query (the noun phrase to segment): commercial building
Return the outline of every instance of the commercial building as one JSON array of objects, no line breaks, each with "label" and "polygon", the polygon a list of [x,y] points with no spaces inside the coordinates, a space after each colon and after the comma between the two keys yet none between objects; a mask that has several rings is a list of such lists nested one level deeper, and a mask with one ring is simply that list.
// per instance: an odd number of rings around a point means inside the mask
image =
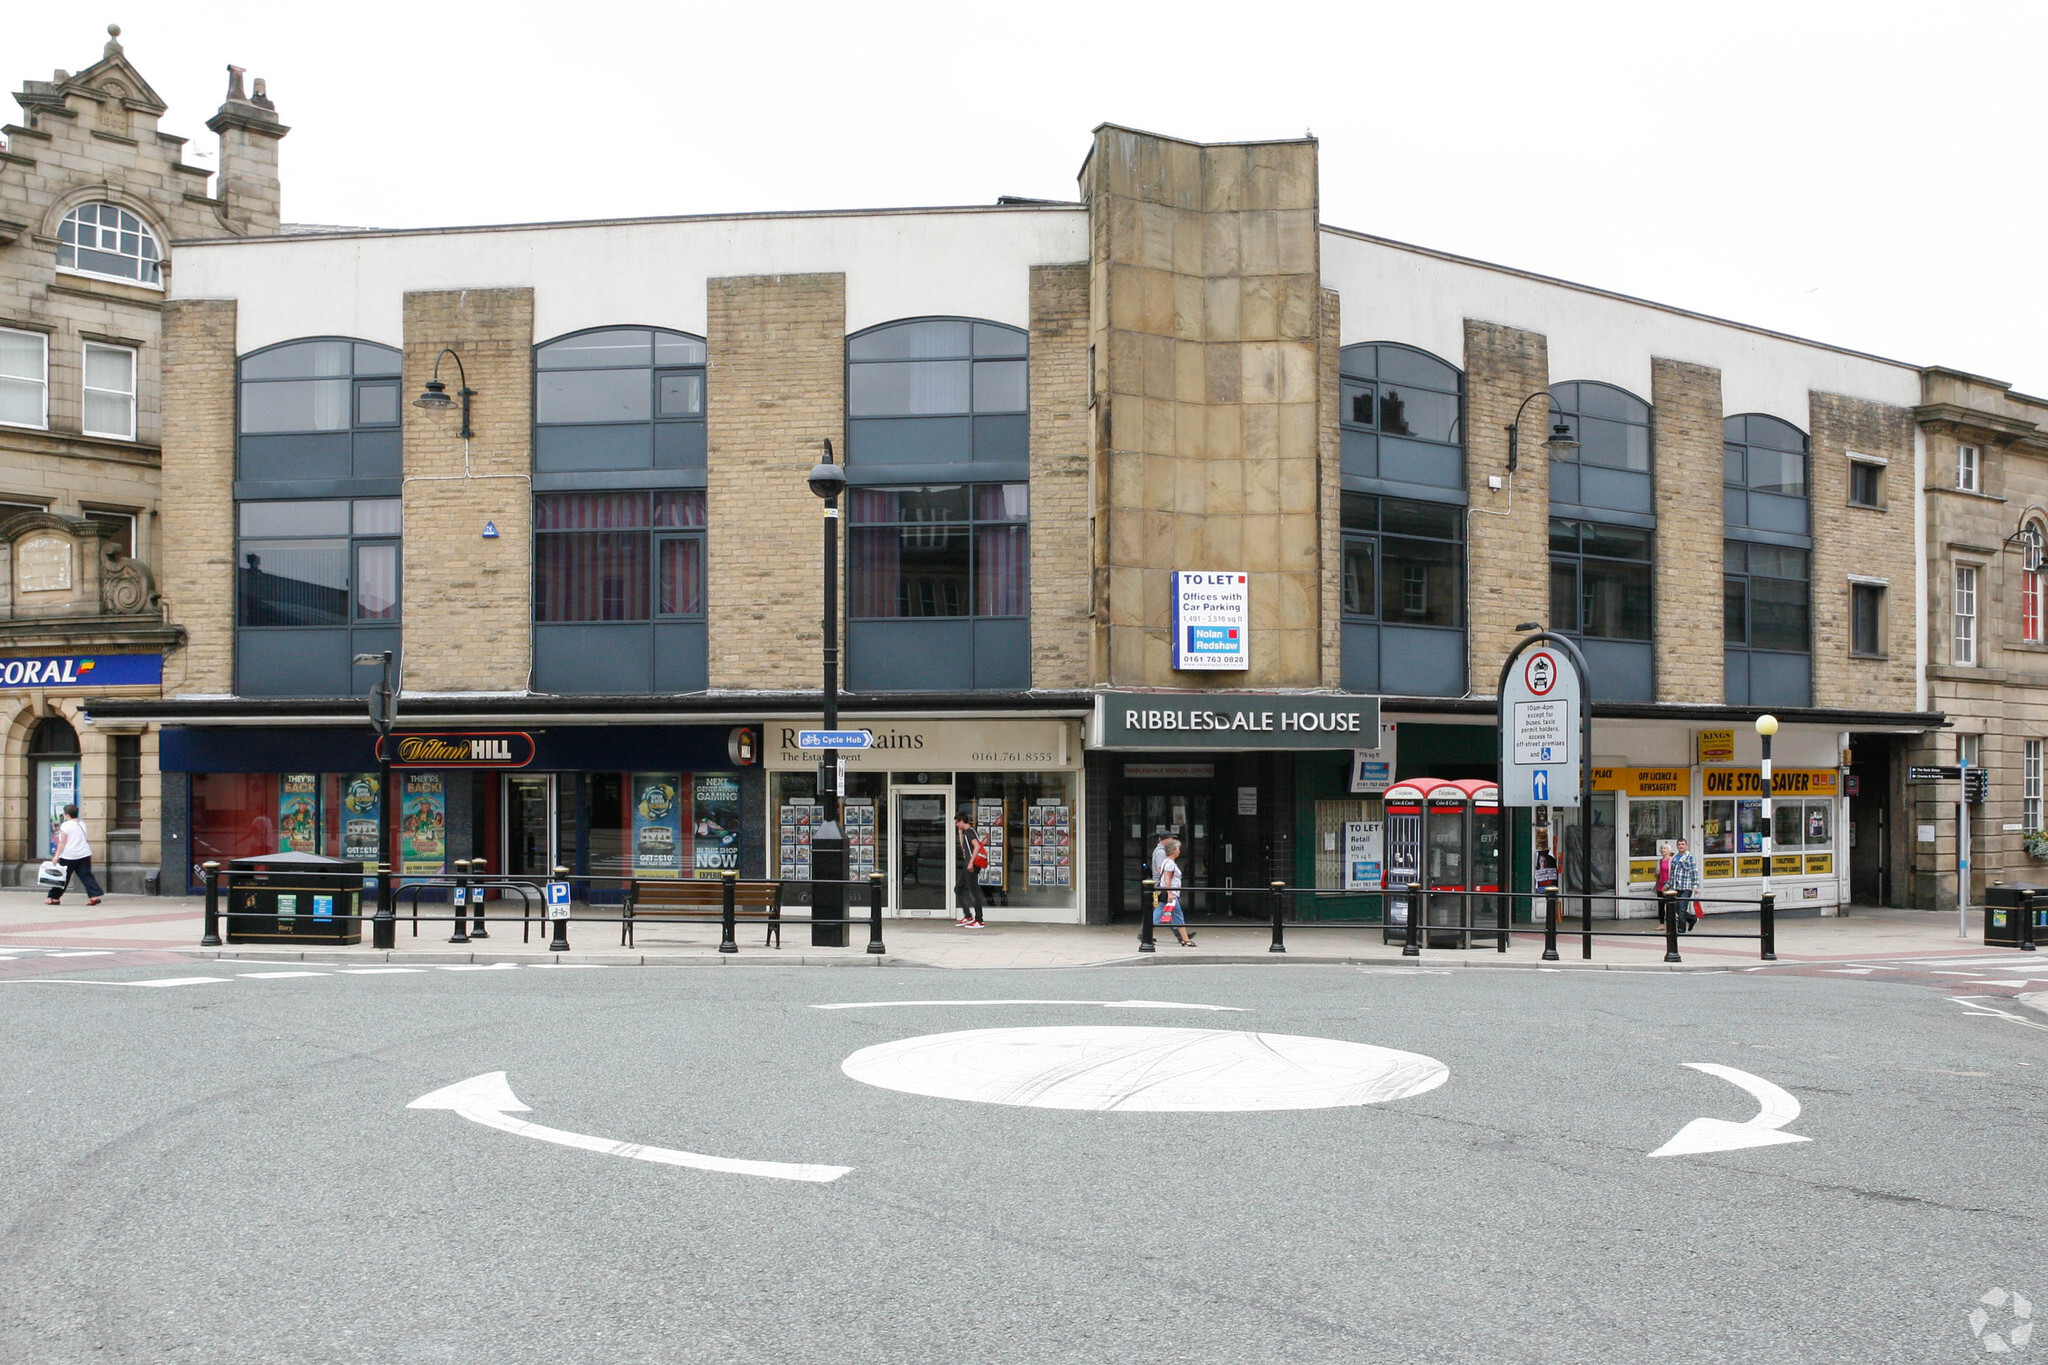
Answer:
[{"label": "commercial building", "polygon": [[[1107,125],[1096,130],[1075,201],[180,241],[164,336],[180,382],[165,395],[165,466],[185,494],[163,510],[178,682],[160,699],[95,702],[93,718],[164,725],[164,839],[188,860],[292,846],[338,853],[378,801],[357,655],[400,655],[405,724],[474,742],[478,760],[405,775],[402,863],[417,870],[462,855],[525,872],[562,862],[589,876],[804,875],[816,774],[790,733],[818,716],[820,510],[803,479],[829,440],[845,462],[845,717],[878,735],[848,775],[855,866],[883,873],[897,913],[945,913],[947,814],[962,809],[1003,838],[988,879],[997,916],[1098,920],[1133,914],[1154,834],[1179,833],[1193,884],[1326,888],[1307,914],[1376,915],[1377,897],[1342,894],[1340,830],[1376,819],[1389,781],[1493,776],[1495,675],[1530,621],[1571,635],[1593,663],[1596,793],[1588,824],[1594,892],[1646,886],[1659,840],[1687,834],[1702,848],[1709,890],[1823,907],[1901,891],[1855,880],[1868,839],[1905,868],[1905,746],[1937,725],[1924,678],[1921,374],[1913,366],[1321,224],[1315,142],[1199,145]],[[1502,872],[1525,887],[1578,845],[1577,815],[1543,808],[1508,822]],[[1779,715],[1777,863],[1763,867],[1751,720]]]},{"label": "commercial building", "polygon": [[[160,401],[168,376],[160,335],[164,299],[177,267],[168,244],[178,238],[275,233],[280,229],[277,142],[286,134],[260,80],[246,93],[241,72],[232,67],[227,100],[207,125],[220,136],[218,172],[184,161],[185,139],[158,129],[166,105],[128,60],[113,27],[100,59],[84,70],[25,82],[15,96],[22,122],[6,125],[0,159],[0,884],[33,882],[35,865],[49,855],[57,813],[74,799],[93,833],[103,881],[119,892],[152,885],[160,858],[156,731],[146,720],[87,722],[82,705],[87,696],[158,696],[183,635],[167,618],[155,571],[162,565]],[[173,691],[182,685],[175,661],[168,675]]]}]

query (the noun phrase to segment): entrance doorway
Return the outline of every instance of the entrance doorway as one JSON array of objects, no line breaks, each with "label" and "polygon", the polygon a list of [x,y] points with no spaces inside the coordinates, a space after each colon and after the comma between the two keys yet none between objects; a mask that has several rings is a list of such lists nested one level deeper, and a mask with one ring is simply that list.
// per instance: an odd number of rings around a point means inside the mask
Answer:
[{"label": "entrance doorway", "polygon": [[[1140,914],[1143,879],[1152,877],[1150,859],[1159,835],[1168,834],[1182,842],[1180,861],[1183,885],[1201,887],[1218,884],[1212,880],[1216,833],[1213,815],[1214,797],[1210,791],[1176,787],[1168,790],[1128,791],[1124,793],[1119,867],[1125,871],[1125,914]],[[1184,898],[1187,908],[1194,909],[1200,897]],[[1229,906],[1199,907],[1227,912]]]},{"label": "entrance doorway", "polygon": [[1857,734],[1851,736],[1852,755],[1848,791],[1850,898],[1856,904],[1880,906],[1894,905],[1893,838],[1891,791],[1896,740],[1891,735]]},{"label": "entrance doorway", "polygon": [[556,832],[556,782],[553,774],[506,775],[503,790],[504,869],[508,876],[547,880],[557,864]]},{"label": "entrance doorway", "polygon": [[913,917],[940,917],[950,913],[953,905],[952,887],[953,861],[950,811],[951,787],[895,787],[891,789],[890,856],[893,902],[898,914]]},{"label": "entrance doorway", "polygon": [[62,717],[50,716],[38,721],[30,736],[29,755],[34,771],[29,848],[42,851],[37,858],[54,857],[56,847],[56,832],[63,819],[63,806],[79,801],[80,746],[75,730]]}]

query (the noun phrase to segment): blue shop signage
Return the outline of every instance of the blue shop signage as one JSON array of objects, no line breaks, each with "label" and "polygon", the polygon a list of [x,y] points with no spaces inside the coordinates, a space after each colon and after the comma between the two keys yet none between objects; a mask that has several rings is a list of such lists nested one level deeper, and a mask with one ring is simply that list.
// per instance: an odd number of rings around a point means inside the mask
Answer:
[{"label": "blue shop signage", "polygon": [[154,652],[0,659],[0,689],[20,689],[42,687],[67,687],[88,688],[162,685],[163,656]]}]

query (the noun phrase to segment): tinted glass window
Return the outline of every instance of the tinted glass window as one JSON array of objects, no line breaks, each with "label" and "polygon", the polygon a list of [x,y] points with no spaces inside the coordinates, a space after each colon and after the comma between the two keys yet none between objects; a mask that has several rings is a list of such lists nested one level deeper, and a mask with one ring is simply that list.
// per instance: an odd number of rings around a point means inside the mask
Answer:
[{"label": "tinted glass window", "polygon": [[940,486],[911,489],[849,489],[848,612],[855,619],[951,617],[1010,617],[1028,615],[1028,492],[1025,484]]},{"label": "tinted glass window", "polygon": [[312,434],[349,431],[352,427],[389,427],[399,423],[399,392],[396,383],[361,384],[359,376],[388,377],[399,372],[399,351],[370,343],[335,340],[312,340],[285,344],[249,355],[240,361],[240,432],[251,435]]},{"label": "tinted glass window", "polygon": [[1455,368],[1426,353],[1386,342],[1348,346],[1340,353],[1341,393],[1340,420],[1353,429],[1443,444],[1459,444],[1462,439],[1461,415],[1462,375]]},{"label": "tinted glass window", "polygon": [[1614,386],[1592,382],[1555,384],[1550,390],[1554,414],[1568,427],[1579,444],[1578,450],[1552,450],[1553,458],[1577,461],[1583,464],[1641,472],[1650,471],[1652,458],[1651,409],[1645,402]]},{"label": "tinted glass window", "polygon": [[1808,496],[1808,445],[1806,436],[1787,422],[1761,414],[1743,414],[1724,419],[1725,462],[1724,481],[1729,487],[1745,487],[1754,491],[1801,498]]}]

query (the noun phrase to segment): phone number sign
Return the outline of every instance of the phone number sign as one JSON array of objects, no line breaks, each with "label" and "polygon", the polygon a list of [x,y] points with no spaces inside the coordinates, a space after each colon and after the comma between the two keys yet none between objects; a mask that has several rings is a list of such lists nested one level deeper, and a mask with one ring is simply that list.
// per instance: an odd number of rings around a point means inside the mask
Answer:
[{"label": "phone number sign", "polygon": [[1244,671],[1249,669],[1249,586],[1247,573],[1232,571],[1174,572],[1172,587],[1173,670],[1181,671]]}]

